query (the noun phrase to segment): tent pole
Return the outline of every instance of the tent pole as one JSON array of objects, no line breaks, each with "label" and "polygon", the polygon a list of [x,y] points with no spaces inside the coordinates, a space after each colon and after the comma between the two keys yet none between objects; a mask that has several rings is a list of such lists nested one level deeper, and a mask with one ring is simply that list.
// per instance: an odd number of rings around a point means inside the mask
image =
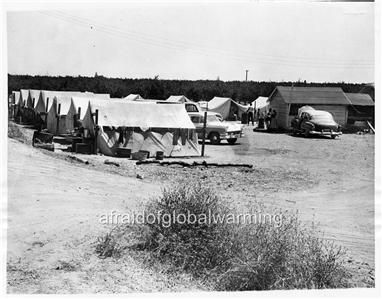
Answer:
[{"label": "tent pole", "polygon": [[97,154],[98,150],[97,145],[98,131],[99,133],[98,122],[98,109],[96,109],[95,112],[95,138],[94,153]]},{"label": "tent pole", "polygon": [[47,99],[45,110],[46,114],[45,115],[45,127],[47,127],[47,115],[48,111],[49,97]]},{"label": "tent pole", "polygon": [[201,156],[204,157],[205,148],[206,128],[207,111],[205,111],[204,114],[203,126],[203,130],[202,133],[203,131],[202,144],[202,149]]},{"label": "tent pole", "polygon": [[56,127],[56,135],[58,135],[59,131],[59,120],[60,116],[61,104],[59,104],[58,107],[58,112],[56,116],[57,120]]}]

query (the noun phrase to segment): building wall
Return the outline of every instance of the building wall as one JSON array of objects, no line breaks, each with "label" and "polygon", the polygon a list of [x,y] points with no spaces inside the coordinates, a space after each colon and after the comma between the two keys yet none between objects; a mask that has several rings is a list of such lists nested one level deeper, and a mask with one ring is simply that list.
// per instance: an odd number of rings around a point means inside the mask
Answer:
[{"label": "building wall", "polygon": [[[289,115],[290,108],[290,104],[284,102],[283,98],[281,96],[277,90],[270,101],[270,108],[275,109],[277,113],[277,127],[284,129],[291,129],[291,122],[295,115]],[[333,116],[336,122],[344,127],[347,124],[348,112],[347,106],[343,105],[324,105],[318,104],[316,105],[308,105],[318,110],[322,110],[330,112]],[[305,106],[302,103],[301,106]]]},{"label": "building wall", "polygon": [[270,104],[269,108],[276,110],[277,114],[276,119],[278,128],[288,129],[290,126],[289,115],[289,104],[285,103],[278,91],[276,91],[273,95],[271,101],[270,99]]}]

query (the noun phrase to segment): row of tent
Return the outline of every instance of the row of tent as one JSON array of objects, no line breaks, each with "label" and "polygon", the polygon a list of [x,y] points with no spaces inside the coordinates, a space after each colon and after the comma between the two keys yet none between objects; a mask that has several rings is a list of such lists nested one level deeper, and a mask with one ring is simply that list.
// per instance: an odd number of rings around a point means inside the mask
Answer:
[{"label": "row of tent", "polygon": [[101,153],[114,157],[119,148],[125,148],[130,149],[132,153],[144,150],[154,155],[160,150],[166,157],[199,156],[200,152],[195,126],[191,121],[184,106],[180,104],[169,105],[159,101],[148,101],[134,95],[120,99],[112,98],[107,94],[97,94],[89,92],[49,91],[41,90],[23,90],[12,92],[11,101],[16,119],[21,117],[23,121],[35,124],[39,123],[51,133],[55,135],[71,134],[79,127],[95,140],[97,147]]}]

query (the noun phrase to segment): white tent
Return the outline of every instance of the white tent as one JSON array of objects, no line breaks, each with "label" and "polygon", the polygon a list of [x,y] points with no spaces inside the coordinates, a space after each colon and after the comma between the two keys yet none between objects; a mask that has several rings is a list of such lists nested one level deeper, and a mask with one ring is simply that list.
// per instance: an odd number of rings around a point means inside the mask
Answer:
[{"label": "white tent", "polygon": [[[151,156],[156,154],[157,151],[162,151],[165,156],[199,156],[200,152],[197,137],[195,126],[190,120],[186,111],[184,105],[168,105],[150,102],[116,102],[112,101],[107,105],[97,102],[90,102],[82,123],[84,128],[87,128],[93,137],[95,134],[95,126],[98,125],[99,129],[97,137],[97,145],[100,151],[106,155],[114,156],[118,147],[130,148],[133,153],[142,150],[149,151]],[[95,123],[94,113],[98,112],[98,124]]]},{"label": "white tent", "polygon": [[26,104],[27,107],[33,109],[34,111],[37,104],[41,94],[41,90],[37,90],[29,89],[29,92]]},{"label": "white tent", "polygon": [[226,120],[233,117],[234,114],[237,114],[238,117],[241,118],[242,113],[247,111],[248,107],[240,104],[236,102],[230,98],[219,97],[215,97],[210,101],[208,103],[208,111],[212,111],[218,113],[222,116],[224,120]]},{"label": "white tent", "polygon": [[26,89],[21,89],[20,92],[21,97],[20,101],[20,105],[21,107],[25,107],[26,105],[29,93],[30,92]]},{"label": "white tent", "polygon": [[187,102],[191,102],[186,96],[182,95],[173,95],[171,96],[165,101],[170,102],[183,103]]},{"label": "white tent", "polygon": [[80,120],[85,113],[88,107],[89,100],[94,101],[98,101],[102,103],[109,103],[110,99],[108,95],[88,93],[76,92],[56,92],[53,100],[48,112],[46,122],[48,131],[54,134],[62,134],[69,133],[74,130],[75,126],[76,126],[75,121]]},{"label": "white tent", "polygon": [[130,94],[122,99],[130,101],[144,100],[143,99],[139,94]]},{"label": "white tent", "polygon": [[262,112],[266,112],[269,108],[270,102],[269,104],[268,97],[263,97],[259,96],[253,103],[252,101],[252,105],[254,104],[255,111],[258,111],[256,110],[260,109],[260,113]]}]

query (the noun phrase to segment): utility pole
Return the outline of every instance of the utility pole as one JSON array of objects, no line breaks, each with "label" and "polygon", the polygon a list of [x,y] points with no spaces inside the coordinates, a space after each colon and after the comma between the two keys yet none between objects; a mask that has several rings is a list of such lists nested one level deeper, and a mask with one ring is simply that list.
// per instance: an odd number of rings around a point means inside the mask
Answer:
[{"label": "utility pole", "polygon": [[244,71],[246,72],[246,80],[244,81],[248,81],[248,74],[249,70]]}]

